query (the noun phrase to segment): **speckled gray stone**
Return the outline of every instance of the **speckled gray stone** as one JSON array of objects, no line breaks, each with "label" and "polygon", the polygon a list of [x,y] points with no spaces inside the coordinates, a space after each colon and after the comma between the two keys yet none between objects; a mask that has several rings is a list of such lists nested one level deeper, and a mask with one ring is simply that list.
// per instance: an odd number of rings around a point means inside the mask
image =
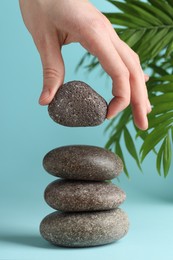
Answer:
[{"label": "speckled gray stone", "polygon": [[83,181],[77,181],[57,180],[48,185],[46,189],[44,194],[45,200],[48,204],[50,206],[55,209],[62,211],[67,211],[71,212],[80,211],[92,211],[103,210],[114,209],[118,207],[125,200],[126,196],[124,192],[118,187],[111,183],[105,182]]},{"label": "speckled gray stone", "polygon": [[127,233],[129,225],[127,214],[118,208],[113,210],[93,212],[67,213],[63,213],[55,212],[45,217],[42,221],[40,225],[40,232],[43,238],[56,245],[68,247],[85,247],[92,246],[101,245],[113,242],[120,239]]},{"label": "speckled gray stone", "polygon": [[80,81],[72,81],[68,82],[60,87],[51,103],[49,104],[48,108],[48,112],[51,118],[56,122],[62,125],[72,127],[94,126],[99,125],[105,120],[107,112],[107,104],[105,100],[89,86],[85,83]]},{"label": "speckled gray stone", "polygon": [[46,171],[55,176],[56,176],[68,179],[85,180],[92,180],[96,181],[109,180],[114,178],[118,176],[123,169],[123,165],[121,159],[116,155],[110,151],[99,147],[82,145],[74,145],[72,146],[67,146],[61,147],[54,149],[47,154],[46,155],[43,160],[43,165]]}]

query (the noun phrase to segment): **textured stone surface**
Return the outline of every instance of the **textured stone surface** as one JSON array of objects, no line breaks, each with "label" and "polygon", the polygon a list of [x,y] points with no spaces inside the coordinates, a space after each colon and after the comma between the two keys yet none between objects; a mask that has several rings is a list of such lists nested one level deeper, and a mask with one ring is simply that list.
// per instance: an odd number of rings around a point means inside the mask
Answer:
[{"label": "textured stone surface", "polygon": [[43,161],[43,165],[46,171],[53,175],[60,177],[69,179],[86,180],[92,180],[96,181],[109,180],[114,178],[119,175],[119,174],[123,169],[123,165],[121,159],[116,155],[110,151],[99,147],[92,146],[78,145],[72,146],[66,146],[57,148],[51,151],[44,157]]},{"label": "textured stone surface", "polygon": [[119,188],[113,184],[107,182],[81,181],[77,181],[57,180],[48,185],[45,191],[45,199],[49,206],[55,209],[63,211],[93,211],[102,210],[115,209],[125,200],[126,196],[124,192]]},{"label": "textured stone surface", "polygon": [[71,81],[61,86],[57,92],[54,98],[48,107],[48,111],[51,118],[56,122],[62,125],[67,126],[73,127],[86,126],[95,126],[101,124],[105,120],[107,112],[107,104],[105,100],[89,86],[85,83],[80,81]]},{"label": "textured stone surface", "polygon": [[40,225],[40,232],[43,237],[50,242],[56,245],[70,247],[83,247],[100,245],[110,243],[117,240],[121,238],[127,233],[129,224],[127,215],[120,209],[104,211],[94,212],[68,213],[61,213],[55,212],[45,217],[42,221]]}]

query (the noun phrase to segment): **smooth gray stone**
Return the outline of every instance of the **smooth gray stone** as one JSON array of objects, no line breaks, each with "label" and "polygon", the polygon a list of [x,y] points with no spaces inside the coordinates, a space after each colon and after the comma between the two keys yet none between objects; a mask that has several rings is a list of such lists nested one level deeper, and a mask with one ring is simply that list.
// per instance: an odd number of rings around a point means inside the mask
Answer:
[{"label": "smooth gray stone", "polygon": [[121,159],[116,155],[110,151],[99,147],[82,145],[75,145],[71,146],[65,146],[54,149],[48,153],[46,155],[43,160],[43,165],[46,171],[55,176],[64,178],[68,179],[85,180],[92,180],[96,181],[109,180],[114,178],[118,176],[123,169],[123,164]]},{"label": "smooth gray stone", "polygon": [[56,245],[68,247],[85,247],[92,246],[101,245],[109,243],[116,241],[120,239],[127,233],[129,225],[128,218],[126,214],[120,208],[112,210],[93,212],[66,213],[55,212],[45,217],[42,221],[40,225],[40,232],[43,238]]},{"label": "smooth gray stone", "polygon": [[48,112],[50,116],[55,122],[65,126],[73,127],[96,126],[101,124],[105,120],[107,113],[107,104],[105,100],[87,84],[83,82],[79,81],[71,81],[61,86],[58,90],[54,98],[48,107]]},{"label": "smooth gray stone", "polygon": [[111,183],[105,182],[83,181],[77,181],[57,180],[48,185],[46,189],[44,195],[45,200],[48,204],[50,206],[55,209],[62,211],[70,212],[81,211],[91,211],[106,210],[113,209],[117,208],[120,204],[122,204],[126,197],[126,194],[118,187]]}]

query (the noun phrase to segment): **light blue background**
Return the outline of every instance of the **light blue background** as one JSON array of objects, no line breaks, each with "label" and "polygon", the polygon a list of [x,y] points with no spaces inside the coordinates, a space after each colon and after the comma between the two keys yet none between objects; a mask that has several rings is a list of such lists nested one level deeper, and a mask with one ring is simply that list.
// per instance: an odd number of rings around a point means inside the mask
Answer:
[{"label": "light blue background", "polygon": [[[102,133],[108,122],[98,127],[90,128],[67,128],[56,124],[49,118],[46,107],[39,106],[37,101],[42,87],[42,70],[39,56],[29,34],[22,21],[17,0],[0,0],[0,7],[0,134],[0,259],[20,260],[31,259],[72,259],[106,259],[110,260],[115,259],[123,260],[130,259],[145,259],[159,260],[163,259],[172,260],[173,256],[172,246],[173,242],[173,187],[173,167],[170,171],[170,174],[166,180],[158,176],[155,169],[155,159],[153,155],[149,155],[143,166],[144,174],[141,174],[128,154],[126,155],[132,178],[128,180],[122,173],[118,185],[127,192],[127,200],[121,207],[128,213],[131,225],[128,235],[118,242],[106,246],[81,249],[75,249],[57,248],[49,244],[40,237],[38,228],[40,222],[44,216],[52,211],[43,200],[43,193],[45,188],[54,178],[45,173],[42,167],[42,157],[50,150],[59,146],[71,144],[84,144],[97,145],[103,147],[108,137]],[[66,66],[66,81],[77,79],[87,82],[109,102],[111,95],[111,80],[99,76],[98,72],[87,75],[82,68],[76,75],[75,70],[76,65],[84,51],[77,43],[63,48],[63,54]],[[101,11],[111,11],[113,7],[104,0],[92,1]]]}]

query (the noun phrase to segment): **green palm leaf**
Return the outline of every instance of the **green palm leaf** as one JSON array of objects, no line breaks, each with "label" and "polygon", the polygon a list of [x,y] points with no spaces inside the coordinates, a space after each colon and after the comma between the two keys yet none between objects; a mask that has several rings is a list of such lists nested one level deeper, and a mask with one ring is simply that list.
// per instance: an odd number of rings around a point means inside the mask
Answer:
[{"label": "green palm leaf", "polygon": [[149,117],[149,127],[148,129],[156,128],[157,127],[161,124],[165,122],[167,122],[167,124],[172,123],[173,125],[173,112],[169,112],[162,114],[156,117],[153,117],[152,113]]},{"label": "green palm leaf", "polygon": [[152,120],[152,116],[157,116],[161,114],[165,113],[169,111],[173,111],[173,102],[171,101],[172,102],[168,102],[166,103],[160,104],[154,107],[152,111],[151,116],[149,116],[149,119]]},{"label": "green palm leaf", "polygon": [[168,93],[172,92],[173,94],[173,83],[165,83],[167,84],[162,84],[154,85],[152,89],[150,90],[156,92]]},{"label": "green palm leaf", "polygon": [[153,150],[153,146],[154,147],[164,138],[167,133],[169,129],[169,127],[165,127],[168,125],[166,124],[162,125],[158,130],[158,128],[153,130],[151,133],[149,133],[144,142],[142,146],[140,151],[141,153],[141,161],[143,161],[148,154],[149,152]]},{"label": "green palm leaf", "polygon": [[119,156],[122,160],[124,165],[124,171],[127,177],[129,177],[129,175],[126,165],[122,150],[120,145],[119,142],[117,142],[115,148],[115,152],[118,156],[119,154]]},{"label": "green palm leaf", "polygon": [[[166,1],[169,5],[170,6],[172,6],[173,8],[173,4],[172,0],[166,0]],[[168,8],[169,8],[170,7],[168,7]]]},{"label": "green palm leaf", "polygon": [[105,17],[106,15],[107,17],[113,25],[114,24],[124,26],[132,28],[136,28],[143,27],[145,28],[149,26],[150,24],[143,20],[142,18],[134,17],[133,16],[129,14],[117,13],[104,13]]},{"label": "green palm leaf", "polygon": [[135,160],[140,170],[141,170],[141,168],[137,152],[135,146],[134,142],[126,126],[124,129],[124,138],[126,146],[128,151]]},{"label": "green palm leaf", "polygon": [[[139,1],[134,0],[122,2],[118,1],[109,0],[110,4],[111,3],[122,11],[121,13],[109,13],[105,14],[112,24],[124,26],[119,33],[120,37],[127,42],[140,56],[142,62],[148,59],[150,60],[157,56],[163,48],[170,47],[167,51],[167,55],[172,52],[173,32],[173,9],[171,13],[172,6],[170,6],[164,1],[149,1],[150,3],[146,3]],[[128,38],[125,31],[128,30]],[[124,32],[126,35],[125,40],[124,37]],[[170,9],[166,12],[164,11]],[[129,29],[134,29],[130,31]],[[147,48],[145,47],[147,43]],[[160,7],[163,6],[163,8]]]},{"label": "green palm leaf", "polygon": [[165,138],[164,143],[163,163],[164,174],[165,178],[168,174],[170,168],[171,162],[172,153],[170,139],[169,132]]},{"label": "green palm leaf", "polygon": [[156,165],[157,170],[160,176],[161,176],[161,169],[163,157],[164,147],[164,142],[163,142],[160,148],[157,156]]},{"label": "green palm leaf", "polygon": [[152,5],[151,7],[150,5],[151,11],[154,11],[155,9],[155,14],[159,16],[158,17],[163,20],[163,18],[165,22],[171,22],[173,14],[173,7],[169,4],[168,6],[168,2],[167,4],[164,0],[148,0]]},{"label": "green palm leaf", "polygon": [[166,53],[166,57],[169,57],[170,53],[171,55],[173,51],[173,41],[171,42],[170,42],[167,48]]},{"label": "green palm leaf", "polygon": [[128,13],[129,16],[130,14],[132,18],[135,17],[137,17],[142,19],[147,23],[145,24],[151,25],[155,25],[162,24],[162,22],[154,15],[144,9],[143,7],[137,6],[138,4],[138,2],[134,4],[129,3],[127,6],[127,3],[123,3],[118,1],[111,1],[112,3],[122,11],[125,13]]},{"label": "green palm leaf", "polygon": [[169,92],[171,93],[167,93],[160,95],[152,97],[150,99],[151,104],[156,105],[162,104],[164,103],[171,102],[171,100],[173,104],[173,92]]}]

